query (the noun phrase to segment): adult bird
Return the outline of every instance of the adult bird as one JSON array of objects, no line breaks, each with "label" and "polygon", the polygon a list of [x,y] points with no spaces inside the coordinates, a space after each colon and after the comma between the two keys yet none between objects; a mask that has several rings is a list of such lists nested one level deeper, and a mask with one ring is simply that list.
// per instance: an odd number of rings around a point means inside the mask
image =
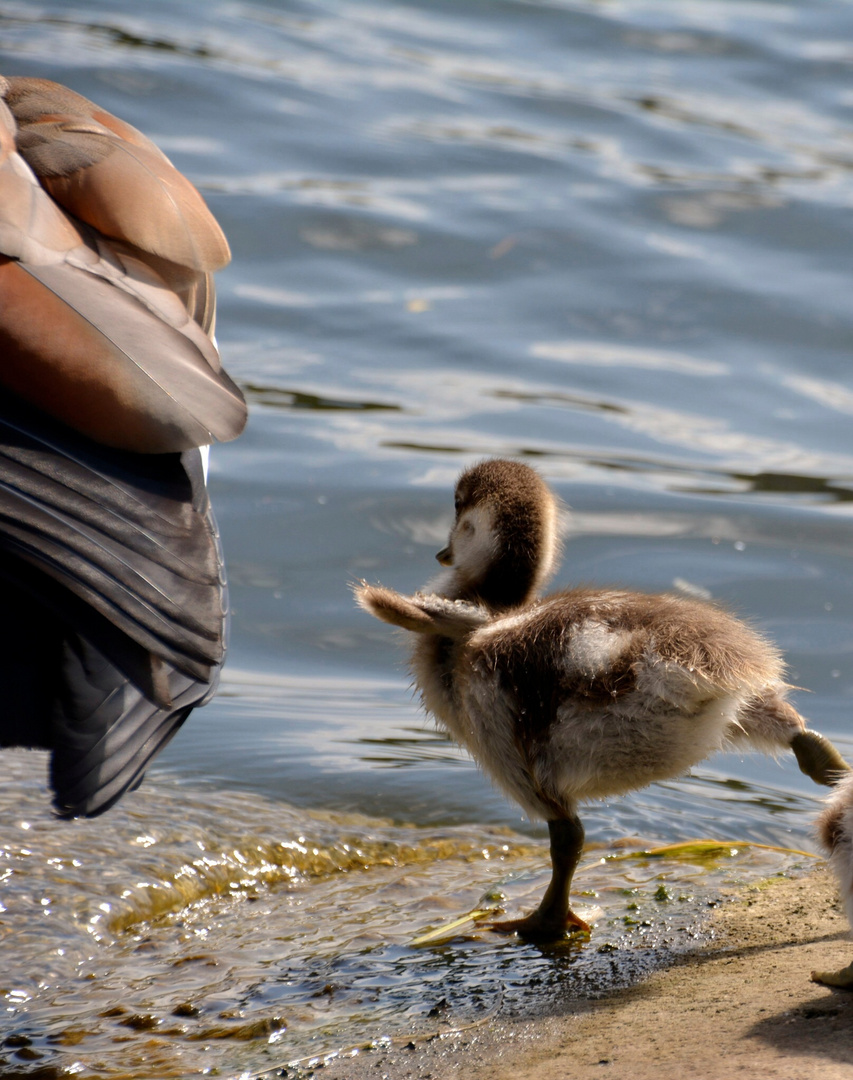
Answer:
[{"label": "adult bird", "polygon": [[0,77],[0,590],[2,615],[0,745],[48,749],[55,810],[62,817],[99,815],[140,782],[147,766],[196,706],[207,703],[216,688],[226,645],[227,593],[217,529],[208,500],[201,447],[240,435],[247,411],[241,392],[223,370],[213,340],[215,303],[212,273],[231,259],[226,239],[198,192],[145,135],[70,89],[44,79]]}]

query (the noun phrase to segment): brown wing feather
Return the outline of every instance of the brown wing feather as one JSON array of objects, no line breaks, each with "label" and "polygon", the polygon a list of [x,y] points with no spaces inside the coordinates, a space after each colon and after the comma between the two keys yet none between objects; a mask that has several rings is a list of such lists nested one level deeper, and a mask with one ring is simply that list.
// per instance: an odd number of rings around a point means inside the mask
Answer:
[{"label": "brown wing feather", "polygon": [[105,236],[123,242],[196,273],[216,270],[230,262],[230,251],[225,237],[197,190],[144,135],[80,95],[47,80],[20,78],[0,79],[0,92],[18,122],[18,149],[52,197],[69,212]]},{"label": "brown wing feather", "polygon": [[0,351],[4,357],[0,378],[3,386],[104,445],[147,453],[174,452],[237,436],[245,424],[245,405],[239,391],[224,372],[215,372],[196,344],[129,295],[96,276],[67,265],[35,267],[0,258]]},{"label": "brown wing feather", "polygon": [[0,251],[12,257],[35,262],[57,262],[62,260],[67,252],[82,243],[81,233],[68,217],[40,187],[36,178],[16,152],[16,126],[13,116],[4,103],[0,99]]},{"label": "brown wing feather", "polygon": [[[7,105],[0,99],[0,253],[0,345],[2,349],[0,385],[106,446],[146,453],[175,452],[238,436],[246,423],[246,405],[238,389],[222,369],[218,353],[205,332],[213,333],[214,291],[209,270],[182,268],[164,256],[141,250],[147,239],[134,229],[125,230],[129,242],[106,238],[62,212],[15,149],[22,136]],[[174,216],[160,210],[177,210],[185,237],[205,231],[176,196],[187,183],[143,135],[112,117],[118,130],[133,137],[133,144],[104,129],[102,134],[77,130],[78,141],[48,140],[39,133],[36,142],[47,150],[36,161],[44,171],[79,164],[67,178],[85,204],[77,215],[108,226],[121,201],[131,208],[130,222],[150,220],[151,227],[167,234],[175,224]],[[0,80],[0,90],[21,114],[24,123],[53,131],[50,109],[97,109],[90,103],[62,87],[40,80]],[[133,172],[130,188],[123,187],[123,178],[78,162],[96,159],[101,150],[107,159],[156,162],[163,175],[141,168]],[[192,265],[206,262],[189,240],[176,254]],[[198,196],[197,202],[220,236],[218,228]],[[119,142],[136,157],[114,149]],[[144,190],[154,192],[146,204]]]}]

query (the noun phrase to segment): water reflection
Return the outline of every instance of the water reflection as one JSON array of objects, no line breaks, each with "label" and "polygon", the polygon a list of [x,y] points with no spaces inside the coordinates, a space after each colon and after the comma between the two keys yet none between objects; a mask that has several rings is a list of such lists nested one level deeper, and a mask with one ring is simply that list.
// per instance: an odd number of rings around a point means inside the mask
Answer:
[{"label": "water reflection", "polygon": [[265,387],[244,383],[242,389],[249,400],[268,407],[328,411],[350,410],[355,411],[369,411],[378,410],[399,411],[399,406],[377,402],[340,400],[306,392],[275,387]]},{"label": "water reflection", "polygon": [[579,364],[596,367],[601,366],[626,367],[699,376],[719,376],[727,374],[730,370],[727,365],[662,350],[645,349],[614,343],[585,341],[581,342],[567,341],[563,342],[537,342],[530,347],[530,352],[533,356],[560,361],[569,364]]},{"label": "water reflection", "polygon": [[733,473],[731,478],[745,484],[745,491],[756,493],[803,495],[818,496],[820,502],[846,502],[853,499],[853,489],[845,487],[840,481],[822,478],[781,473],[760,473],[752,475]]},{"label": "water reflection", "polygon": [[131,799],[107,820],[60,825],[44,815],[37,755],[9,754],[10,776],[0,796],[7,831],[0,853],[3,867],[0,942],[5,962],[1,997],[5,1003],[0,1067],[71,1069],[77,1076],[178,1076],[204,1069],[259,1071],[358,1042],[474,1021],[498,1008],[523,1009],[542,994],[577,996],[625,984],[695,940],[709,899],[747,875],[775,873],[804,863],[801,855],[731,844],[669,849],[650,857],[639,840],[590,850],[576,878],[582,911],[596,922],[592,946],[573,940],[541,947],[508,940],[470,921],[418,947],[416,939],[475,907],[514,911],[531,906],[548,876],[546,845],[504,829],[405,827],[366,817],[301,810],[260,798],[157,780],[147,782],[144,801]]}]

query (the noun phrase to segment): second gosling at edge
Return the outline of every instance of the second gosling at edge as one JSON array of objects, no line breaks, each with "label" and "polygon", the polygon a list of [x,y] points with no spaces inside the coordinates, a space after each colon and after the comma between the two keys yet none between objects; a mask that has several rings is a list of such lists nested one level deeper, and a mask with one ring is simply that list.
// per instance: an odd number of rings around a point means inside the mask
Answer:
[{"label": "second gosling at edge", "polygon": [[806,722],[786,700],[783,660],[775,648],[747,625],[712,604],[669,594],[649,595],[620,589],[579,587],[539,597],[559,558],[558,502],[540,475],[526,464],[500,459],[481,462],[463,472],[455,488],[456,515],[447,546],[436,556],[444,569],[423,593],[408,596],[364,582],[356,588],[356,601],[373,616],[417,634],[410,664],[425,706],[441,728],[467,749],[489,777],[535,819],[546,820],[549,828],[552,877],[541,903],[528,917],[491,924],[496,929],[543,940],[590,927],[570,909],[569,893],[585,837],[577,806],[581,801],[624,793],[683,773],[715,751],[741,745],[771,753],[792,749],[802,770],[818,783],[831,784],[849,768],[830,742],[806,728]]}]

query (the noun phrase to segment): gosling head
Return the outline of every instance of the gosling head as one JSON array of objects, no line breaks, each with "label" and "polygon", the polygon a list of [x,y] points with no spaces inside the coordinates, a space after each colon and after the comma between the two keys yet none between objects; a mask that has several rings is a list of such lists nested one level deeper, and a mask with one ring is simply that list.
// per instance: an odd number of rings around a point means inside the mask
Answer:
[{"label": "gosling head", "polygon": [[495,611],[516,607],[534,598],[554,569],[559,547],[557,501],[539,474],[528,466],[515,461],[496,459],[478,463],[464,472],[458,480],[455,493],[456,516],[447,546],[435,556],[440,564],[452,571],[442,576],[439,588],[447,595],[483,604]]}]

